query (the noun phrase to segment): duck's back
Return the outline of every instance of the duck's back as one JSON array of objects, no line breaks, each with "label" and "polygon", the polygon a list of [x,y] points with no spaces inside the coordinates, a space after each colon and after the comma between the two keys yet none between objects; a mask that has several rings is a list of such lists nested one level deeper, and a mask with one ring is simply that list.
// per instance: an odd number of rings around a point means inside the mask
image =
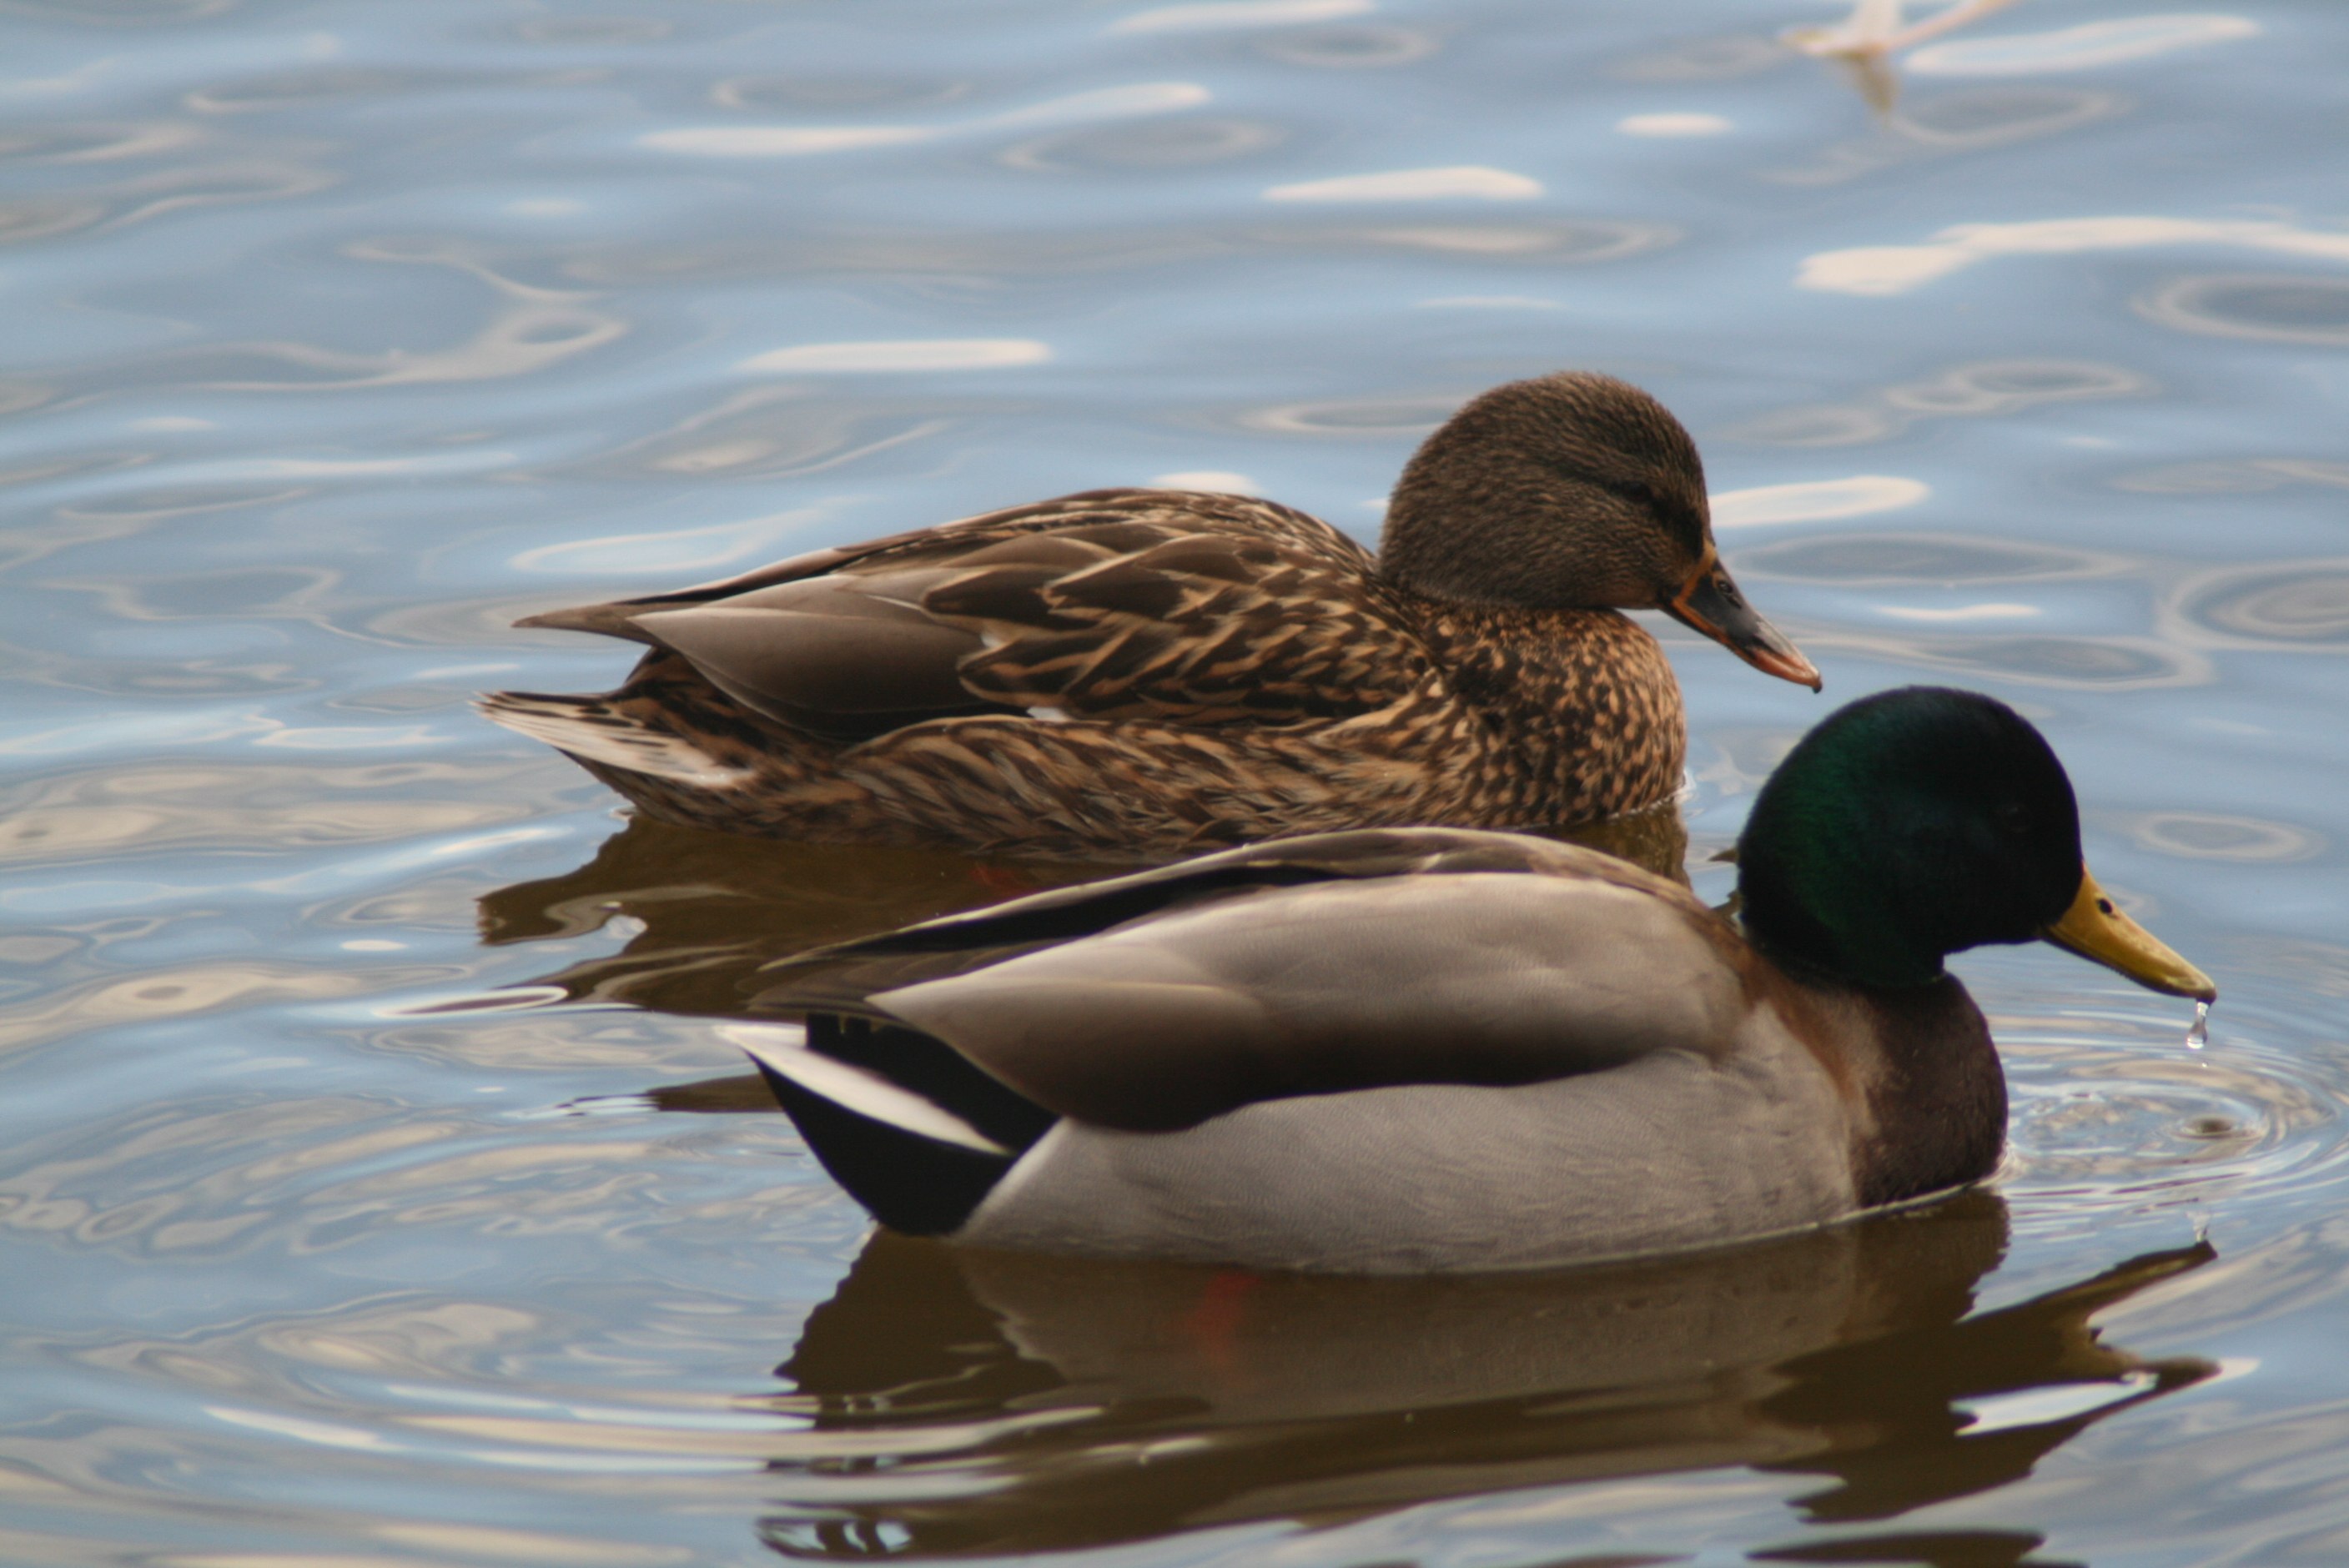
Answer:
[{"label": "duck's back", "polygon": [[1248,498],[1167,490],[1094,491],[796,560],[695,590],[535,616],[523,624],[602,632],[651,645],[627,686],[600,699],[502,692],[484,703],[492,717],[561,748],[656,815],[691,823],[836,841],[918,842],[1080,854],[1168,855],[1259,838],[1367,824],[1546,825],[1651,805],[1677,786],[1682,730],[1677,687],[1654,641],[1616,612],[1437,612],[1382,580],[1362,547],[1309,515]]},{"label": "duck's back", "polygon": [[1085,492],[845,548],[815,552],[731,579],[669,593],[532,615],[519,624],[599,632],[675,653],[750,714],[835,741],[863,740],[916,722],[978,712],[1032,717],[1040,709],[1075,718],[1150,717],[1203,725],[1337,717],[1380,707],[1408,689],[1424,653],[1391,612],[1366,551],[1314,517],[1250,497],[1133,490]]}]

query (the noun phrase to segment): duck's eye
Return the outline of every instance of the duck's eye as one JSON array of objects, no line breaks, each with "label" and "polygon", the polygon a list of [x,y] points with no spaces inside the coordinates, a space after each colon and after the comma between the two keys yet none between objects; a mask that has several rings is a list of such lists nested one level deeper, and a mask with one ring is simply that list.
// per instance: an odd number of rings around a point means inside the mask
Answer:
[{"label": "duck's eye", "polygon": [[1651,486],[1644,481],[1633,480],[1621,484],[1619,488],[1619,492],[1622,497],[1635,505],[1642,507],[1653,507],[1657,500],[1656,493]]},{"label": "duck's eye", "polygon": [[1999,808],[1996,814],[2001,827],[2009,833],[2020,835],[2029,832],[2033,823],[2033,815],[2027,807],[2017,801],[2007,801]]}]

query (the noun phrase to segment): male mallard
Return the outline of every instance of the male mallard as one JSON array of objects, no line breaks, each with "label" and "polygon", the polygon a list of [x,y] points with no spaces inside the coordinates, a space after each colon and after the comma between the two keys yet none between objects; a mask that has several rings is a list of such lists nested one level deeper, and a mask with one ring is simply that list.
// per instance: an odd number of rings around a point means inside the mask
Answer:
[{"label": "male mallard", "polygon": [[1716,556],[1699,454],[1680,422],[1643,391],[1601,375],[1563,374],[1499,387],[1469,403],[1420,448],[1395,490],[1377,559],[1322,521],[1265,500],[1184,490],[1091,491],[790,560],[740,577],[666,594],[534,615],[517,624],[593,631],[652,645],[625,686],[601,698],[500,692],[483,699],[489,717],[561,748],[652,815],[684,823],[811,840],[1122,857],[1169,855],[1285,834],[1377,824],[1544,826],[1609,816],[1665,800],[1679,786],[1684,741],[1680,694],[1662,648],[1615,607],[1660,607],[1773,675],[1817,687],[1817,672],[1744,601]]},{"label": "male mallard", "polygon": [[1669,881],[1588,850],[1522,836],[1446,830],[1360,830],[1256,846],[930,923],[805,960],[769,1002],[807,1012],[807,1030],[736,1029],[825,1168],[888,1225],[990,1246],[1358,1272],[1516,1268],[1714,1243],[1801,1227],[1980,1180],[2003,1144],[2006,1094],[1985,1019],[1942,960],[1971,945],[2047,938],[2161,991],[2211,999],[2211,981],[2116,909],[2084,867],[2072,787],[2041,735],[2005,706],[1970,692],[1915,687],[1854,702],[1812,730],[1762,790],[1740,842],[1741,927]]}]

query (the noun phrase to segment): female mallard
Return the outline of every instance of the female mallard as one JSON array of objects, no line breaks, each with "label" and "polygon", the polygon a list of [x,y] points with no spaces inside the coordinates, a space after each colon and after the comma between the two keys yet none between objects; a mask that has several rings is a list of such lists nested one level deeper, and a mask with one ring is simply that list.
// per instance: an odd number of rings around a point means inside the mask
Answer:
[{"label": "female mallard", "polygon": [[1550,825],[1608,816],[1663,801],[1678,788],[1684,741],[1680,694],[1662,648],[1615,607],[1660,607],[1773,675],[1817,687],[1817,672],[1744,601],[1716,556],[1700,459],[1683,427],[1646,393],[1601,375],[1564,374],[1503,386],[1470,402],[1420,448],[1394,492],[1378,558],[1319,520],[1262,500],[1147,489],[1088,492],[793,559],[740,577],[676,593],[532,616],[518,624],[597,632],[652,645],[625,686],[603,697],[494,693],[482,703],[489,717],[561,748],[652,815],[684,823],[823,841],[924,844],[997,851],[1160,857],[1284,834],[1391,824]]},{"label": "female mallard", "polygon": [[825,1168],[888,1225],[993,1246],[1359,1272],[1518,1268],[1719,1243],[1816,1223],[1982,1179],[2003,1141],[2005,1089],[1985,1019],[1942,960],[1971,945],[2047,938],[2167,993],[2213,998],[2210,981],[2113,907],[2084,867],[2071,784],[2042,737],[2010,708],[1974,693],[1913,687],[1850,704],[1809,734],[1760,793],[1739,846],[1743,928],[1671,882],[1587,850],[1527,837],[1444,830],[1360,830],[1253,847],[931,923],[810,958],[769,1002],[807,1013],[808,1029],[736,1028]]}]

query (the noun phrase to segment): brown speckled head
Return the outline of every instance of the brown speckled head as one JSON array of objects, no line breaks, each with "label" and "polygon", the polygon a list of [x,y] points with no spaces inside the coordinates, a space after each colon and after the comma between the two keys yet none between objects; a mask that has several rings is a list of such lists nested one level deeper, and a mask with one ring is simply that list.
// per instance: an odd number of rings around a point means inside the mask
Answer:
[{"label": "brown speckled head", "polygon": [[1766,673],[1818,689],[1819,674],[1789,642],[1748,605],[1714,551],[1702,463],[1686,429],[1654,398],[1627,383],[1595,373],[1570,372],[1504,385],[1473,400],[1428,439],[1408,464],[1392,500],[1380,559],[1381,574],[1404,591],[1460,604],[1521,609],[1658,608],[1721,644]]},{"label": "brown speckled head", "polygon": [[1625,382],[1596,373],[1568,372],[1503,385],[1473,399],[1426,441],[1409,462],[1392,495],[1380,554],[1381,574],[1415,593],[1462,603],[1539,608],[1661,607],[1672,603],[1713,547],[1704,479],[1696,446],[1682,424],[1652,397]]}]

